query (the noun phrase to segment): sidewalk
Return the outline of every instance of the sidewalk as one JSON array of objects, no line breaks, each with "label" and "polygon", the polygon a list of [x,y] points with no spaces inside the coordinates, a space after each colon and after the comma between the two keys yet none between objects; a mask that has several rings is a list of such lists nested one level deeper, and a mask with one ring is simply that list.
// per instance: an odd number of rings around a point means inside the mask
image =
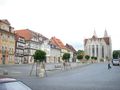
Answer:
[{"label": "sidewalk", "polygon": [[[54,75],[60,73],[70,71],[75,69],[84,67],[91,64],[92,63],[71,63],[71,67],[67,67],[65,70],[62,66],[62,68],[53,68],[55,67],[47,69],[46,68],[47,76],[49,76]],[[46,66],[49,67],[49,66],[50,65]]]},{"label": "sidewalk", "polygon": [[[53,64],[46,64],[46,70],[50,71],[54,70],[58,69],[56,70],[61,70],[63,67],[63,63],[57,63]],[[79,63],[73,62],[69,64],[71,65],[67,67],[74,68],[87,65],[91,63]]]},{"label": "sidewalk", "polygon": [[[33,64],[16,64],[18,65],[14,64],[16,65],[0,65],[0,75],[7,75],[8,73],[8,76],[29,76],[29,73],[31,69]],[[63,64],[61,63],[46,63],[45,68],[48,75],[48,76],[55,73],[60,72],[67,71],[65,70],[69,71],[68,70],[70,71],[72,69],[82,67],[90,64],[84,63],[85,64],[79,63],[74,62],[73,64],[73,62],[69,64],[71,64],[70,68],[69,66],[65,69],[63,68]],[[32,75],[35,76],[36,68],[36,66],[34,66],[33,73]]]}]

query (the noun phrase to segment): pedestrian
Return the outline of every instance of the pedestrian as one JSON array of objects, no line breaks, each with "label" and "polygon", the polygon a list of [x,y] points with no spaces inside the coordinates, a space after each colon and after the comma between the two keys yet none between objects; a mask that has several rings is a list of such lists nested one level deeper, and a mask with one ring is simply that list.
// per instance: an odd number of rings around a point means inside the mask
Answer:
[{"label": "pedestrian", "polygon": [[65,71],[65,69],[66,64],[64,60],[63,62],[63,68]]},{"label": "pedestrian", "polygon": [[108,65],[108,69],[111,69],[111,66],[109,61]]}]

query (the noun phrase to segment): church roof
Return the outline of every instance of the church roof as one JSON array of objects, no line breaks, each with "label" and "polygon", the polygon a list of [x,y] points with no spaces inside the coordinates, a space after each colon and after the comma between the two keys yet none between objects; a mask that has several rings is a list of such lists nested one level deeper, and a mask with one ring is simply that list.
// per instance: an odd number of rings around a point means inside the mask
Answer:
[{"label": "church roof", "polygon": [[108,37],[107,30],[105,28],[104,37]]},{"label": "church roof", "polygon": [[101,38],[99,38],[97,37],[95,29],[94,28],[94,32],[92,38],[84,39],[84,44],[85,46],[88,40],[89,40],[93,41],[92,40],[96,41],[97,40],[101,40],[99,41],[104,40],[107,45],[111,44],[110,43],[110,38],[107,33],[107,30],[105,28],[104,36]]},{"label": "church roof", "polygon": [[85,46],[88,40],[89,39],[84,39],[84,46]]},{"label": "church roof", "polygon": [[105,37],[103,38],[107,45],[111,44],[110,43],[110,38],[109,37]]},{"label": "church roof", "polygon": [[93,35],[91,39],[96,40],[97,38],[97,37]]},{"label": "church roof", "polygon": [[95,27],[94,30],[93,37],[97,38],[97,33],[96,35]]},{"label": "church roof", "polygon": [[93,37],[92,38],[86,39],[84,39],[84,45],[86,45],[89,39],[90,40],[95,40],[93,41],[97,40],[101,40],[99,41],[104,40],[107,45],[111,44],[110,43],[110,37],[97,38]]}]

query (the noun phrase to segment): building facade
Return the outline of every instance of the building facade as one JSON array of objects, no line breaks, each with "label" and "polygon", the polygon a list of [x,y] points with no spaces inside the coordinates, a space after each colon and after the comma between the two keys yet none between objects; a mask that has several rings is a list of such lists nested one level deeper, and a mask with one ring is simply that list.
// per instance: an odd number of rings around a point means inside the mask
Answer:
[{"label": "building facade", "polygon": [[67,53],[68,52],[67,49],[61,40],[55,37],[52,37],[51,40],[52,43],[59,48],[60,48],[60,54],[59,61],[62,62],[63,62],[62,58],[64,53]]},{"label": "building facade", "polygon": [[50,62],[53,63],[59,63],[60,61],[61,49],[57,46],[51,41],[50,42]]},{"label": "building facade", "polygon": [[72,45],[68,44],[66,44],[65,47],[67,48],[68,52],[69,54],[70,52],[70,60],[68,61],[72,62],[76,62],[76,51],[73,47]]},{"label": "building facade", "polygon": [[93,56],[98,58],[98,63],[100,60],[104,60],[105,61],[112,58],[112,48],[111,37],[109,37],[106,30],[105,29],[104,36],[102,38],[98,38],[95,31],[94,32],[94,36],[93,34],[92,38],[86,39],[84,41],[84,48],[85,54],[90,56],[91,58]]},{"label": "building facade", "polygon": [[35,51],[41,49],[39,50],[44,50],[46,52],[47,58],[48,60],[50,53],[49,39],[42,35],[42,34],[34,32],[34,31],[28,29],[24,29],[22,30],[16,30],[16,33],[21,36],[25,38],[25,42],[24,53],[24,61],[27,63],[33,63],[34,61],[33,56],[35,52]]},{"label": "building facade", "polygon": [[51,62],[50,53],[50,46],[49,42],[50,42],[48,38],[44,38],[44,40],[42,42],[40,49],[46,52],[46,61],[47,63]]},{"label": "building facade", "polygon": [[24,37],[20,36],[16,33],[15,39],[16,38],[15,51],[15,64],[23,64],[27,62],[25,61],[24,60],[24,53],[25,43],[26,45]]},{"label": "building facade", "polygon": [[15,39],[14,28],[12,27],[11,26],[8,20],[4,19],[2,20],[0,20],[0,64],[10,64],[14,63],[14,59],[15,47]]}]

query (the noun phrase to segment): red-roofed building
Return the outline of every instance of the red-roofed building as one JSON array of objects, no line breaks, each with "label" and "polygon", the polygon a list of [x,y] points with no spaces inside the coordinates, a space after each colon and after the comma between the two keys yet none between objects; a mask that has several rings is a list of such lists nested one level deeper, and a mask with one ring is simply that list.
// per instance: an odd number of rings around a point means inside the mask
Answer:
[{"label": "red-roofed building", "polygon": [[52,37],[50,40],[52,43],[61,49],[60,61],[64,61],[62,59],[63,54],[67,52],[68,52],[67,49],[61,40],[55,37]]},{"label": "red-roofed building", "polygon": [[105,29],[104,36],[105,37],[99,38],[98,38],[94,30],[94,36],[93,34],[92,38],[86,39],[84,41],[84,48],[85,54],[91,56],[92,57],[93,56],[98,58],[98,61],[102,60],[106,61],[107,59],[111,59],[112,57],[112,48],[111,37],[109,37],[106,30]]},{"label": "red-roofed building", "polygon": [[51,42],[57,46],[62,49],[66,49],[66,48],[61,40],[55,37],[52,37],[51,40]]},{"label": "red-roofed building", "polygon": [[46,52],[47,56],[47,60],[49,60],[50,54],[50,50],[49,39],[44,36],[41,34],[28,29],[21,29],[23,30],[18,30],[14,31],[17,32],[15,33],[22,37],[24,37],[26,44],[24,48],[24,61],[26,61],[28,63],[33,63],[34,61],[33,57],[32,56],[35,52],[35,51],[40,49]]},{"label": "red-roofed building", "polygon": [[73,47],[72,45],[68,44],[65,45],[65,46],[70,54],[70,60],[68,61],[72,62],[76,62],[76,51]]},{"label": "red-roofed building", "polygon": [[60,62],[61,49],[54,43],[51,41],[50,42],[50,61],[48,62],[52,63],[56,63]]},{"label": "red-roofed building", "polygon": [[24,56],[24,49],[26,44],[25,39],[25,38],[21,36],[16,33],[15,38],[16,38],[15,49],[15,64],[24,64],[25,63]]}]

